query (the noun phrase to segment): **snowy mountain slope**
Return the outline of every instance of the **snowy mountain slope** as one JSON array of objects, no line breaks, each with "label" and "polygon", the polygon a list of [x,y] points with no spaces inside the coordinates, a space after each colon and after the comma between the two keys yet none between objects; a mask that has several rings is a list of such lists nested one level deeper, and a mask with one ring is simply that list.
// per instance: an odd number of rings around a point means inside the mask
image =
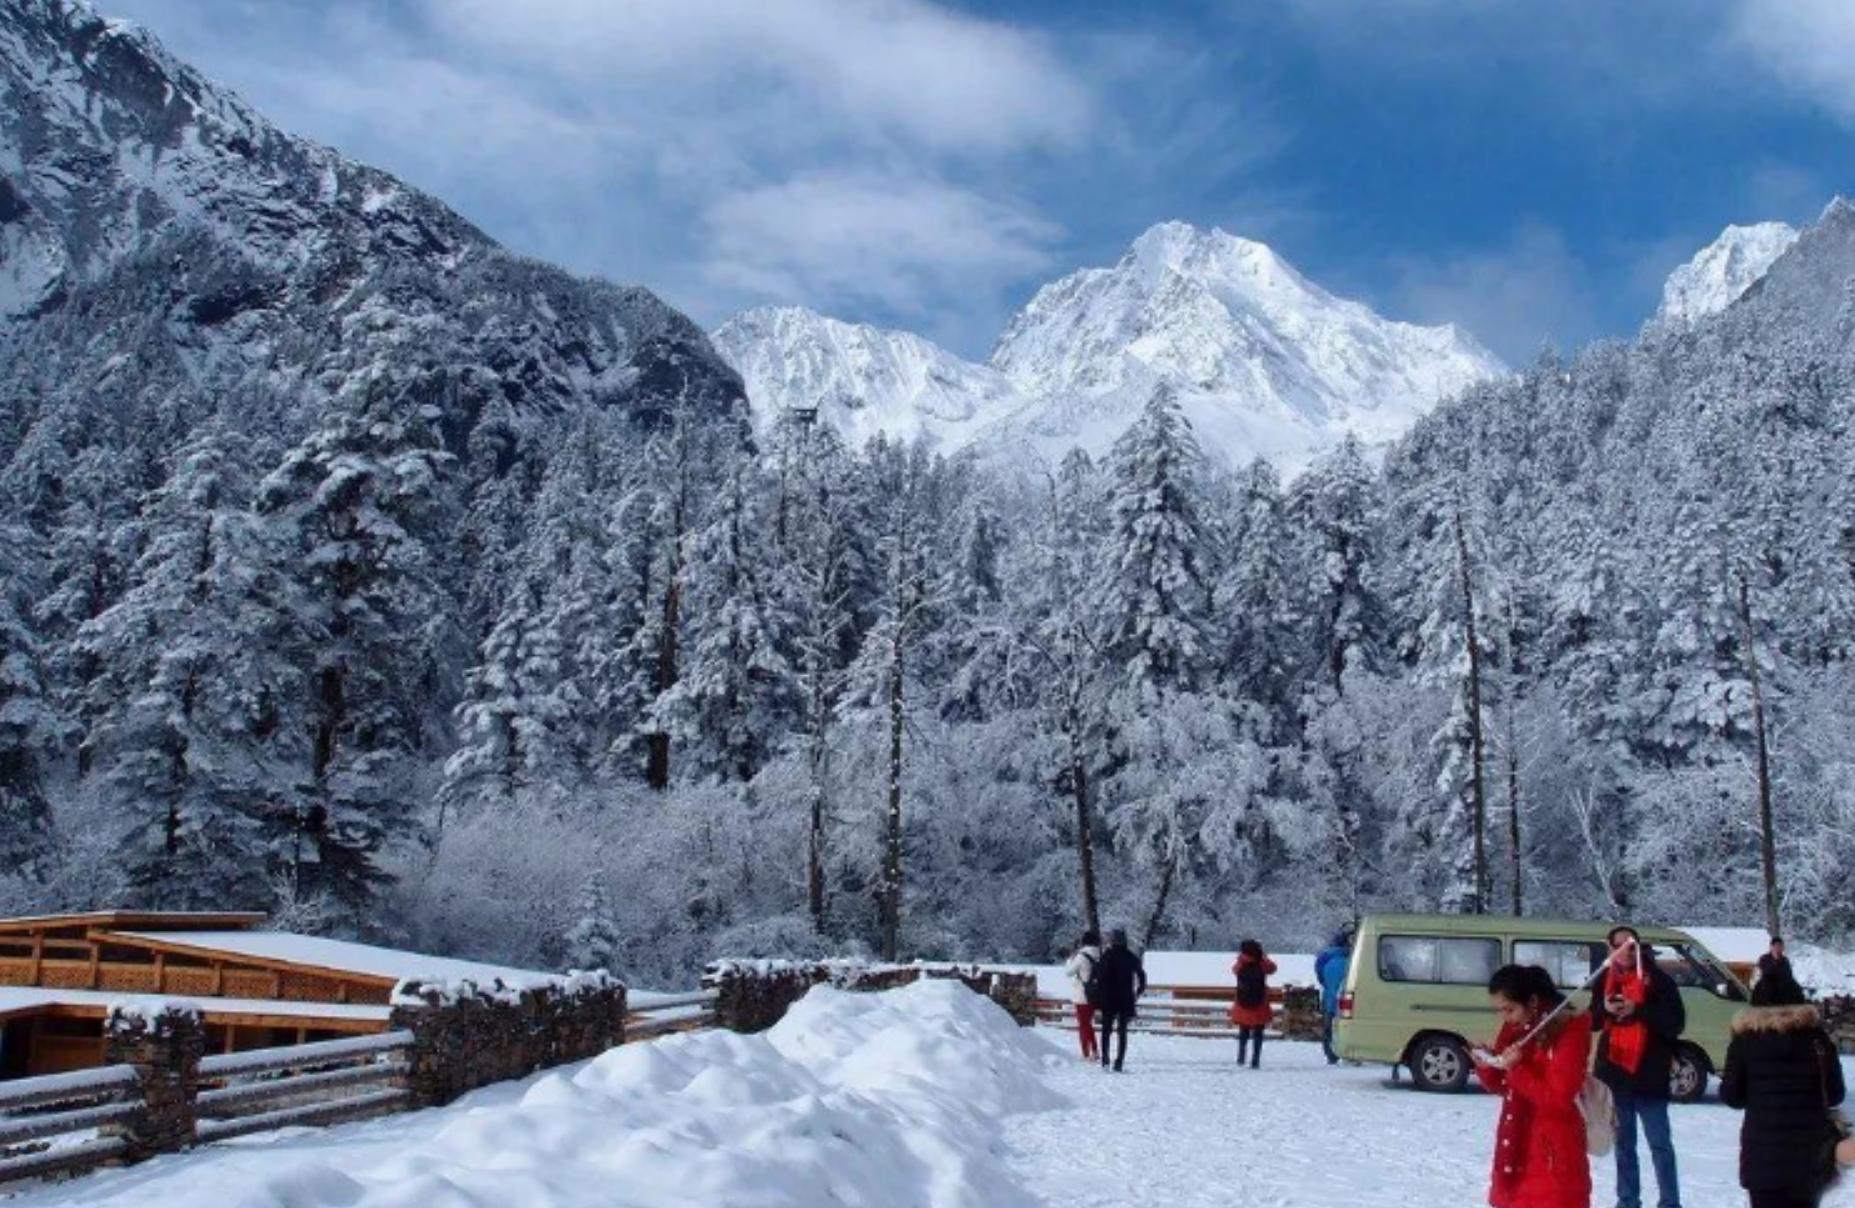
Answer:
[{"label": "snowy mountain slope", "polygon": [[1159,385],[1176,389],[1207,448],[1238,461],[1263,454],[1293,468],[1352,431],[1371,444],[1392,440],[1440,400],[1506,370],[1498,359],[1455,326],[1425,327],[1386,320],[1361,303],[1335,297],[1307,279],[1264,244],[1173,221],[1148,229],[1113,268],[1083,270],[1044,287],[1008,326],[991,357],[992,364],[1040,398],[1041,404],[1012,418],[1002,430],[1050,451],[1073,443],[1097,452],[1108,445]]},{"label": "snowy mountain slope", "polygon": [[763,429],[787,408],[814,408],[855,446],[880,433],[906,441],[923,434],[950,448],[963,447],[988,427],[1026,405],[1029,400],[1011,380],[990,367],[969,362],[919,336],[836,320],[800,307],[764,307],[734,317],[711,334],[716,347],[744,379],[756,428]]},{"label": "snowy mountain slope", "polygon": [[790,307],[749,312],[723,325],[714,338],[744,377],[759,420],[790,406],[817,406],[855,440],[879,429],[903,438],[926,431],[953,447],[975,444],[1003,456],[1057,457],[1076,445],[1099,455],[1126,429],[1149,396],[1163,384],[1179,393],[1206,449],[1238,463],[1263,454],[1292,470],[1351,431],[1373,445],[1395,438],[1439,400],[1505,370],[1497,358],[1454,327],[1427,328],[1385,320],[1363,305],[1327,294],[1263,244],[1177,222],[1153,226],[1114,267],[1081,270],[1043,287],[1005,329],[987,366],[970,363],[916,336],[849,325]]},{"label": "snowy mountain slope", "polygon": [[1665,283],[1662,300],[1654,318],[1656,323],[1669,324],[1687,323],[1722,310],[1742,296],[1799,238],[1799,230],[1781,222],[1766,222],[1748,226],[1728,225],[1717,239],[1671,273]]},{"label": "snowy mountain slope", "polygon": [[105,390],[97,375],[115,353],[139,362],[149,391],[222,394],[257,384],[316,407],[331,376],[370,370],[443,374],[439,400],[460,427],[496,394],[523,411],[544,411],[578,397],[651,412],[681,399],[724,414],[739,408],[740,386],[697,328],[646,291],[590,282],[513,256],[442,204],[388,175],[274,127],[241,100],[175,60],[145,30],[100,18],[80,0],[0,0],[0,356],[11,350],[36,391]]}]

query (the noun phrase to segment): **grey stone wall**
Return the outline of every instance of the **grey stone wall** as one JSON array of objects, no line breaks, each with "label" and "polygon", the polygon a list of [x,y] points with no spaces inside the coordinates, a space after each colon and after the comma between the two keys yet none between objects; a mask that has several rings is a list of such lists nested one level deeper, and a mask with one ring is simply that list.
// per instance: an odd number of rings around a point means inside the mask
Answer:
[{"label": "grey stone wall", "polygon": [[196,1138],[195,1102],[199,1087],[199,1065],[204,1049],[204,1026],[198,1013],[189,1007],[169,1006],[155,1012],[113,1010],[106,1021],[106,1064],[127,1064],[135,1069],[140,1103],[136,1113],[117,1127],[128,1146],[123,1160],[133,1162],[191,1146]]},{"label": "grey stone wall", "polygon": [[593,1057],[623,1042],[627,1000],[626,986],[606,974],[579,975],[560,985],[521,989],[496,983],[408,981],[396,988],[390,1026],[413,1032],[407,1083],[417,1106],[439,1106],[481,1086],[527,1076],[537,1070]]}]

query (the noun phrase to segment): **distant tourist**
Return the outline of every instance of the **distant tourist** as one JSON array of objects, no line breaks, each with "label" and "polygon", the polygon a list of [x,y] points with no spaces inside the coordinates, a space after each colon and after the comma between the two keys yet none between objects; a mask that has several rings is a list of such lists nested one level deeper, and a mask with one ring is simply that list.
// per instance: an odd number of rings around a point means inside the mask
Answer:
[{"label": "distant tourist", "polygon": [[1832,1112],[1844,1099],[1845,1087],[1840,1059],[1818,1013],[1784,963],[1763,973],[1753,991],[1751,1007],[1736,1015],[1719,1093],[1723,1103],[1746,1112],[1741,1131],[1740,1180],[1754,1208],[1814,1208],[1837,1175],[1835,1145],[1839,1135]]},{"label": "distant tourist", "polygon": [[1591,1020],[1581,1012],[1557,1010],[1566,999],[1546,970],[1535,966],[1508,965],[1495,972],[1487,989],[1502,1023],[1493,1049],[1473,1049],[1477,1077],[1487,1090],[1502,1097],[1489,1198],[1492,1208],[1590,1208],[1592,1189],[1585,1120],[1577,1101],[1585,1080],[1591,1045]]},{"label": "distant tourist", "polygon": [[1780,937],[1774,936],[1770,940],[1768,951],[1759,958],[1757,964],[1758,975],[1760,980],[1781,970],[1784,977],[1795,982],[1794,974],[1787,956],[1784,942]]},{"label": "distant tourist", "polygon": [[1117,1072],[1123,1070],[1126,1050],[1128,1025],[1136,1015],[1136,1002],[1147,988],[1147,977],[1140,957],[1129,949],[1126,931],[1116,928],[1111,931],[1107,948],[1102,952],[1096,972],[1097,992],[1095,1006],[1100,1018],[1099,1058],[1104,1069],[1110,1065],[1110,1036],[1118,1030],[1118,1046],[1111,1066]]},{"label": "distant tourist", "polygon": [[1084,933],[1078,945],[1067,961],[1065,967],[1070,985],[1071,1000],[1074,1007],[1083,1060],[1089,1060],[1098,1056],[1095,1032],[1095,1006],[1089,997],[1096,978],[1096,970],[1101,958],[1100,937],[1097,931],[1090,929]]},{"label": "distant tourist", "polygon": [[1332,1045],[1339,999],[1349,972],[1354,929],[1349,925],[1335,934],[1329,945],[1316,956],[1314,970],[1316,981],[1319,987],[1322,1018],[1322,1048],[1329,1065],[1338,1064],[1339,1058]]},{"label": "distant tourist", "polygon": [[1618,926],[1608,934],[1611,960],[1592,1003],[1592,1020],[1600,1035],[1594,1073],[1613,1091],[1618,1124],[1615,1158],[1618,1192],[1617,1208],[1642,1208],[1640,1167],[1637,1143],[1639,1121],[1651,1155],[1659,1193],[1658,1208],[1681,1208],[1677,1164],[1668,1111],[1671,1070],[1677,1043],[1686,1025],[1685,1009],[1674,981],[1654,964],[1653,954],[1632,927]]},{"label": "distant tourist", "polygon": [[1267,978],[1276,972],[1277,966],[1265,953],[1259,942],[1252,938],[1241,941],[1238,956],[1232,967],[1236,980],[1235,998],[1230,1013],[1230,1021],[1239,1031],[1239,1067],[1247,1058],[1251,1069],[1259,1068],[1265,1028],[1272,1022],[1272,1010],[1269,1002]]}]

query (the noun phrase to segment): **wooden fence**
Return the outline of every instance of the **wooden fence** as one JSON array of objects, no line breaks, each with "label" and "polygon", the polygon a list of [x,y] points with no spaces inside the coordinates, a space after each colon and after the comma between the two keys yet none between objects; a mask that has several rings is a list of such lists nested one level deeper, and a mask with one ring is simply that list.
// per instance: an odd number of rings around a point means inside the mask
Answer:
[{"label": "wooden fence", "polygon": [[[1162,985],[1154,984],[1140,1000],[1129,1031],[1200,1038],[1236,1038],[1238,1029],[1230,1023],[1229,1012],[1234,999],[1234,986]],[[1271,1033],[1290,1039],[1319,1039],[1321,1028],[1318,992],[1310,988],[1273,986],[1267,991],[1274,1019]],[[1040,997],[1037,1001],[1038,1023],[1074,1031],[1077,1026],[1074,1004],[1067,999]]]},{"label": "wooden fence", "polygon": [[[343,1123],[443,1102],[460,1089],[485,1083],[480,1070],[450,1071],[432,1066],[483,1060],[489,1047],[501,1046],[494,1073],[508,1077],[594,1054],[555,1044],[545,1050],[530,1037],[512,1045],[505,1026],[497,1036],[497,1014],[509,1010],[506,992],[493,1007],[467,1001],[410,1012],[415,1025],[368,1036],[202,1057],[197,1016],[171,1014],[158,1019],[111,1017],[111,1050],[133,1058],[98,1068],[0,1083],[0,1184],[83,1171],[287,1126]],[[623,1025],[609,1033],[612,1043],[629,1043],[715,1026],[715,991],[652,997],[628,1006],[617,987]],[[513,1046],[531,1055],[526,1063],[507,1055]],[[456,1044],[459,1034],[469,1034],[478,1046]],[[556,1021],[565,1008],[553,1006]]]}]

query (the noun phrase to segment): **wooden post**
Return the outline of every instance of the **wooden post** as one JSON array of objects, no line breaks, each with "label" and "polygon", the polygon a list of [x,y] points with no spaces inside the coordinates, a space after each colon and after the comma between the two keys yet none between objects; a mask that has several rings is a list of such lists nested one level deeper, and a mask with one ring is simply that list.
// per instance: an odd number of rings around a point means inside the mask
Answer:
[{"label": "wooden post", "polygon": [[157,951],[154,958],[155,988],[157,993],[166,993],[166,983],[165,952]]},{"label": "wooden post", "polygon": [[33,940],[30,971],[28,984],[37,986],[41,984],[45,937],[44,928],[33,931]]},{"label": "wooden post", "polygon": [[137,1113],[121,1126],[128,1145],[126,1156],[132,1162],[191,1147],[197,1136],[195,1108],[204,1035],[200,1015],[190,1008],[169,1006],[153,1016],[136,1013],[113,1012],[105,1023],[107,1063],[133,1065],[142,1102]]},{"label": "wooden post", "polygon": [[224,992],[224,962],[216,960],[212,962],[212,981],[210,993],[214,996],[222,996]]}]

